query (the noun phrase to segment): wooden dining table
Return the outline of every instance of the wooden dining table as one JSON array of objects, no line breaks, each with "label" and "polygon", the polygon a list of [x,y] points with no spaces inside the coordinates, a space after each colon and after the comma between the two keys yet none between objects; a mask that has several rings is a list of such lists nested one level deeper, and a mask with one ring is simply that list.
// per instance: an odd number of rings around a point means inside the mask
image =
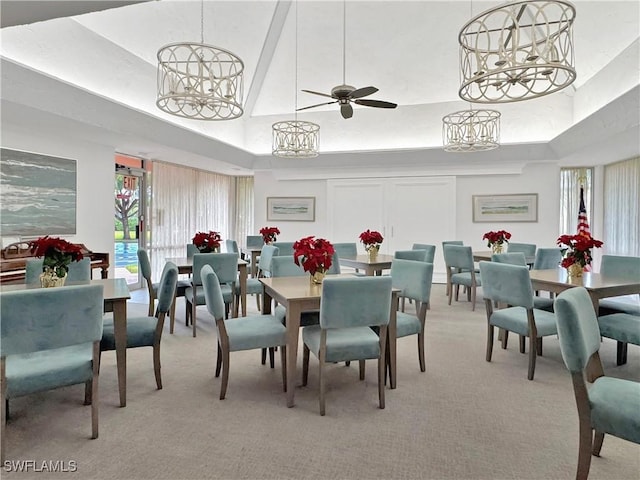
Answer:
[{"label": "wooden dining table", "polygon": [[[103,286],[103,293],[104,309],[105,313],[113,312],[115,344],[120,405],[122,407],[126,407],[126,364],[127,342],[127,300],[130,299],[130,294],[126,279],[122,278],[117,278],[113,279],[94,279],[87,281],[82,281],[66,282],[65,285],[85,285],[89,284],[94,285],[98,284]],[[0,286],[0,292],[38,288],[43,288],[38,284],[12,284]]]},{"label": "wooden dining table", "polygon": [[378,254],[374,260],[371,259],[367,253],[354,256],[340,256],[339,259],[340,265],[364,270],[367,276],[381,275],[382,270],[390,269],[394,257],[392,255],[382,254]]},{"label": "wooden dining table", "polygon": [[531,270],[530,273],[531,282],[534,290],[542,290],[552,292],[558,294],[568,289],[580,286],[584,287],[589,294],[595,311],[597,316],[599,309],[599,300],[603,298],[634,294],[640,294],[640,278],[626,278],[622,277],[606,276],[599,273],[587,272],[583,272],[583,277],[573,278],[569,278],[565,268],[558,268],[546,270]]},{"label": "wooden dining table", "polygon": [[[475,262],[484,261],[492,261],[492,257],[493,253],[492,251],[473,251],[473,259]],[[525,262],[529,267],[533,266],[535,260],[535,256],[525,256]]]},{"label": "wooden dining table", "polygon": [[[262,314],[271,314],[272,299],[284,306],[287,310],[286,320],[287,336],[286,368],[287,402],[287,407],[293,407],[297,374],[297,361],[300,319],[302,311],[319,310],[322,291],[322,284],[316,284],[299,276],[294,277],[282,277],[260,278],[260,282],[264,285]],[[396,345],[397,332],[396,327],[396,314],[398,307],[398,289],[393,289],[387,341],[387,357],[385,361],[389,370],[391,388],[396,388],[396,360],[397,356]],[[352,274],[341,274],[335,276],[345,276],[352,277]]]},{"label": "wooden dining table", "polygon": [[256,278],[258,274],[258,258],[260,255],[262,247],[246,247],[242,249],[243,254],[250,256],[251,262],[251,278]]},{"label": "wooden dining table", "polygon": [[[246,295],[247,289],[247,261],[238,258],[238,266],[240,290],[240,297],[241,311],[243,317],[247,315]],[[173,263],[177,266],[179,274],[191,274],[193,270],[193,257],[169,257],[164,260]],[[234,312],[237,316],[237,311],[235,308]]]}]

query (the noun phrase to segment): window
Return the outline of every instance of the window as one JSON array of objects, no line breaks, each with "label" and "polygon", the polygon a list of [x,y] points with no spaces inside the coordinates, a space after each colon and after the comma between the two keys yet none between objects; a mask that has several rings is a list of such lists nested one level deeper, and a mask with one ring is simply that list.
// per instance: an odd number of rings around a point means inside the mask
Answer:
[{"label": "window", "polygon": [[611,164],[605,166],[604,191],[604,254],[640,256],[640,157]]},{"label": "window", "polygon": [[560,174],[560,213],[559,234],[575,234],[577,231],[578,217],[580,202],[580,187],[584,186],[584,200],[587,213],[587,218],[590,222],[592,218],[592,190],[593,168],[562,168]]}]

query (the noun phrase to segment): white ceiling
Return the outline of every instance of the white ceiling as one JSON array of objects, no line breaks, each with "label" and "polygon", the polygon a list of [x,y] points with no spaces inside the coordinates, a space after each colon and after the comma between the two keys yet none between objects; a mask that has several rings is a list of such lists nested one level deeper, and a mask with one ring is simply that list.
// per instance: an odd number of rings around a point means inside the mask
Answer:
[{"label": "white ceiling", "polygon": [[[296,105],[300,107],[322,102],[324,98],[299,91],[304,88],[327,93],[342,81],[343,3],[324,1],[205,1],[203,19],[198,1],[156,0],[105,9],[106,2],[2,2],[3,10],[11,3],[13,18],[27,20],[33,3],[75,4],[81,14],[93,7],[102,11],[1,28],[3,122],[74,131],[93,142],[110,145],[124,153],[172,161],[181,161],[236,174],[259,168],[286,168],[292,161],[271,158],[271,123],[293,118]],[[369,98],[398,102],[397,110],[356,107],[352,119],[343,120],[336,105],[299,112],[297,118],[319,123],[321,152],[388,152],[400,159],[418,152],[435,163],[461,157],[468,164],[478,156],[442,154],[441,117],[448,113],[469,107],[456,96],[459,84],[457,33],[470,17],[502,1],[348,1],[346,5],[346,83],[359,87],[374,85],[380,90]],[[548,145],[538,160],[554,160],[547,155],[597,162],[604,158],[587,160],[584,153],[595,133],[578,127],[597,129],[600,140],[637,136],[640,112],[629,107],[629,102],[638,102],[640,15],[638,0],[610,1],[573,0],[577,11],[574,32],[577,79],[573,86],[545,98],[491,107],[502,112],[501,142],[506,145]],[[157,49],[167,43],[200,40],[202,20],[204,41],[235,52],[245,63],[245,114],[238,120],[219,122],[185,120],[162,113],[155,105]],[[625,117],[610,113],[616,125],[594,122],[604,106],[619,104]],[[614,160],[638,147],[626,144],[622,152],[607,150]],[[372,156],[350,155],[354,166]],[[482,158],[502,158],[499,152]],[[296,16],[297,20],[297,70],[296,65]]]}]

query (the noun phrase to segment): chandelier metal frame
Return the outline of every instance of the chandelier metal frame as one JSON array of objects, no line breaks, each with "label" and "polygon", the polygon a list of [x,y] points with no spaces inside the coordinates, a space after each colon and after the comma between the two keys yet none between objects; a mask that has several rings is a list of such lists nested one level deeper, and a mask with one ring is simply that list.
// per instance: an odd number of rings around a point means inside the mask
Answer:
[{"label": "chandelier metal frame", "polygon": [[298,73],[298,8],[296,0],[295,5],[295,97],[294,120],[277,122],[272,125],[272,155],[284,158],[313,158],[319,156],[319,134],[320,126],[314,123],[306,121],[299,121],[297,117]]},{"label": "chandelier metal frame", "polygon": [[576,11],[572,4],[564,0],[520,0],[492,8],[481,13],[465,24],[459,32],[461,81],[459,96],[464,100],[476,103],[507,103],[536,98],[556,92],[570,85],[576,78],[573,47],[573,27]]},{"label": "chandelier metal frame", "polygon": [[500,121],[500,112],[493,110],[470,110],[472,109],[454,112],[443,117],[443,143],[445,152],[452,152],[465,153],[492,150],[499,147]]},{"label": "chandelier metal frame", "polygon": [[202,120],[230,120],[240,117],[243,113],[243,82],[244,64],[238,56],[227,50],[206,44],[203,37],[204,23],[203,1],[201,1],[201,42],[182,42],[165,45],[158,50],[157,89],[157,99],[156,104],[162,111],[183,118]]}]

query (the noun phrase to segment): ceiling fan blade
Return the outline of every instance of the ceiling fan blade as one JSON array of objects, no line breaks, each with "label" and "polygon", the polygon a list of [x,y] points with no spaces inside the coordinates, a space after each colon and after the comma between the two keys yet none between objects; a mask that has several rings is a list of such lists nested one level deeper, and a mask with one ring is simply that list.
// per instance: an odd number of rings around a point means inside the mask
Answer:
[{"label": "ceiling fan blade", "polygon": [[330,98],[334,98],[329,94],[308,90],[303,89],[300,91],[304,92],[322,96]]},{"label": "ceiling fan blade", "polygon": [[341,105],[341,109],[340,109],[342,117],[345,119],[351,118],[353,114],[353,110],[352,106],[348,103]]},{"label": "ceiling fan blade", "polygon": [[322,103],[304,107],[300,108],[299,108],[295,111],[299,111],[313,108],[325,105],[333,104],[338,102],[337,100],[335,101]]},{"label": "ceiling fan blade", "polygon": [[365,87],[357,89],[352,92],[350,96],[353,99],[355,99],[367,96],[377,92],[379,90],[375,87],[371,86],[367,87]]},{"label": "ceiling fan blade", "polygon": [[358,99],[353,102],[359,105],[367,106],[371,107],[384,108],[392,109],[397,107],[397,104],[389,102],[376,100],[366,99]]}]

